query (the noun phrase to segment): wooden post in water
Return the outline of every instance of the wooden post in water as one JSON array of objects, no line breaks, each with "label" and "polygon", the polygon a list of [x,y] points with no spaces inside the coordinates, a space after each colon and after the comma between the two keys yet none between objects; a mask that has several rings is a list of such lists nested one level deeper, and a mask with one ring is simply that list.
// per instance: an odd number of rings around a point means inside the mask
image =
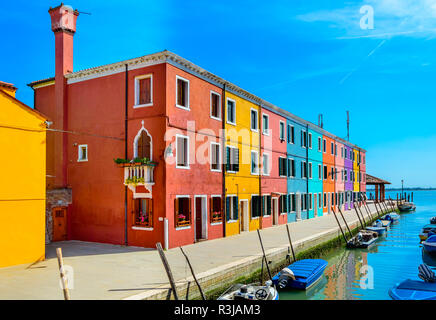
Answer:
[{"label": "wooden post in water", "polygon": [[265,259],[266,266],[268,273],[269,276],[271,281],[272,281],[272,275],[270,270],[268,261],[266,257],[264,249],[263,244],[259,230],[258,228],[257,231],[258,235],[262,250],[263,254],[263,259]]},{"label": "wooden post in water", "polygon": [[158,242],[157,244],[156,242],[156,247],[159,253],[161,260],[163,264],[169,280],[173,293],[175,300],[179,300],[177,293],[175,284],[173,276],[167,260],[166,258],[160,242]]},{"label": "wooden post in water", "polygon": [[348,241],[346,237],[344,232],[343,231],[342,226],[341,226],[339,221],[336,215],[335,211],[333,211],[333,212],[335,219],[336,220],[340,230],[345,241],[346,244]]},{"label": "wooden post in water", "polygon": [[190,261],[185,253],[182,248],[181,246],[180,249],[186,260],[190,269],[192,275],[196,283],[202,298],[202,300],[206,300],[206,298],[205,294],[204,294],[199,282],[198,281],[196,277],[193,269],[191,265]]},{"label": "wooden post in water", "polygon": [[[362,214],[362,219],[361,223],[362,225],[362,229],[364,229],[364,225],[365,226],[367,225],[366,220],[365,220],[363,215]],[[359,217],[359,213],[356,207],[355,201],[354,203],[353,201],[354,208],[356,212],[356,213]],[[363,220],[363,225],[362,223]]]},{"label": "wooden post in water", "polygon": [[62,283],[62,287],[64,296],[64,300],[70,300],[70,297],[68,288],[68,284],[64,268],[63,261],[62,251],[61,247],[56,249],[58,264],[60,274],[60,278]]},{"label": "wooden post in water", "polygon": [[367,198],[365,194],[365,201],[363,202],[363,206],[365,210],[366,211],[368,216],[369,216],[372,221],[373,219],[373,218],[371,214],[369,209],[367,209],[367,200],[366,202]]},{"label": "wooden post in water", "polygon": [[363,230],[364,227],[361,219],[360,216],[357,211],[354,205],[354,208],[356,212],[358,218],[361,226]]},{"label": "wooden post in water", "polygon": [[[340,208],[340,206],[338,206],[338,209],[341,216],[343,220],[350,235],[350,239],[352,238],[352,234],[348,225]],[[332,207],[332,211],[334,211],[334,207]]]},{"label": "wooden post in water", "polygon": [[295,254],[294,250],[290,235],[289,227],[287,223],[286,225],[287,233],[289,242],[293,257],[294,263],[296,260]]},{"label": "wooden post in water", "polygon": [[411,192],[411,202],[413,202],[413,192]]}]

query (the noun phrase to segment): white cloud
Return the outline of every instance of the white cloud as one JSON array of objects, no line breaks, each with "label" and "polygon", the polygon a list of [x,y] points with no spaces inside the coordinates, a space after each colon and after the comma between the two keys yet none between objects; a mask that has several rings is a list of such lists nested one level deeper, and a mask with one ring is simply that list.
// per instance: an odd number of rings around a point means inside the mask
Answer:
[{"label": "white cloud", "polygon": [[[339,39],[364,38],[389,38],[397,36],[418,37],[432,37],[436,36],[436,0],[370,0],[366,1],[357,2],[353,5],[338,9],[317,11],[304,14],[296,17],[299,20],[307,22],[322,22],[329,23],[329,26],[343,31],[343,34],[338,36]],[[374,9],[374,29],[362,30],[360,27],[360,20],[363,15],[359,11],[363,5],[371,5]]]}]

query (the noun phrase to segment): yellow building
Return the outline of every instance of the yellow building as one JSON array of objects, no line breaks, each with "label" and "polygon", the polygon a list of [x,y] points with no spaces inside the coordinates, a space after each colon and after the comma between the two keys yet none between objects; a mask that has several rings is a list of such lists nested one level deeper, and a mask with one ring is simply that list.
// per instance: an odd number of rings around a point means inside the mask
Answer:
[{"label": "yellow building", "polygon": [[244,231],[250,231],[258,229],[260,225],[261,214],[259,214],[260,188],[258,176],[260,173],[260,164],[259,118],[261,114],[259,105],[247,100],[227,91],[225,99],[225,127],[226,131],[225,140],[226,173],[225,174],[226,236],[237,234]]},{"label": "yellow building", "polygon": [[0,267],[36,262],[45,258],[45,222],[46,144],[45,117],[15,98],[16,89],[13,85],[0,81],[0,147],[2,151],[0,161]]},{"label": "yellow building", "polygon": [[[358,159],[359,155],[359,151],[355,149],[353,149],[354,156],[353,165],[354,176],[353,189],[354,192],[359,192],[360,190],[359,171],[360,171]],[[357,202],[357,199],[356,200]]]}]

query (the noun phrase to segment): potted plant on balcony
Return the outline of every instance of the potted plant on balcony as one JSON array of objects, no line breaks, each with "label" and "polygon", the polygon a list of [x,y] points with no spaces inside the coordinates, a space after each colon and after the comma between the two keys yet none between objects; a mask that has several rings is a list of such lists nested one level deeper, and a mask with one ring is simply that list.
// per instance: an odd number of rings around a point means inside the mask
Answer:
[{"label": "potted plant on balcony", "polygon": [[134,176],[135,177],[128,178],[125,180],[125,184],[130,185],[136,186],[137,185],[141,183],[143,184],[145,181],[146,180],[142,177],[138,177]]},{"label": "potted plant on balcony", "polygon": [[118,158],[114,159],[114,162],[118,165],[122,167],[124,167],[127,163],[128,165],[129,161],[128,159],[127,159]]}]

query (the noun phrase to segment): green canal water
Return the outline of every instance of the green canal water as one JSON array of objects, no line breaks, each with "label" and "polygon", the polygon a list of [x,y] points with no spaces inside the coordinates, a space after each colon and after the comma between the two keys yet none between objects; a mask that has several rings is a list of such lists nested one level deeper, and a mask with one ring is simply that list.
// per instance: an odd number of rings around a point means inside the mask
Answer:
[{"label": "green canal water", "polygon": [[[375,300],[390,299],[388,291],[395,284],[408,278],[419,280],[418,275],[418,266],[424,262],[434,270],[436,266],[436,260],[424,252],[420,245],[418,235],[423,225],[428,224],[431,217],[436,216],[436,191],[414,191],[414,202],[417,206],[417,210],[412,213],[402,213],[398,222],[394,223],[386,233],[373,245],[368,249],[349,250],[341,248],[322,258],[329,262],[322,279],[315,285],[307,291],[280,291],[280,300],[306,299],[311,300]],[[387,196],[396,199],[396,193],[387,192]]]}]

